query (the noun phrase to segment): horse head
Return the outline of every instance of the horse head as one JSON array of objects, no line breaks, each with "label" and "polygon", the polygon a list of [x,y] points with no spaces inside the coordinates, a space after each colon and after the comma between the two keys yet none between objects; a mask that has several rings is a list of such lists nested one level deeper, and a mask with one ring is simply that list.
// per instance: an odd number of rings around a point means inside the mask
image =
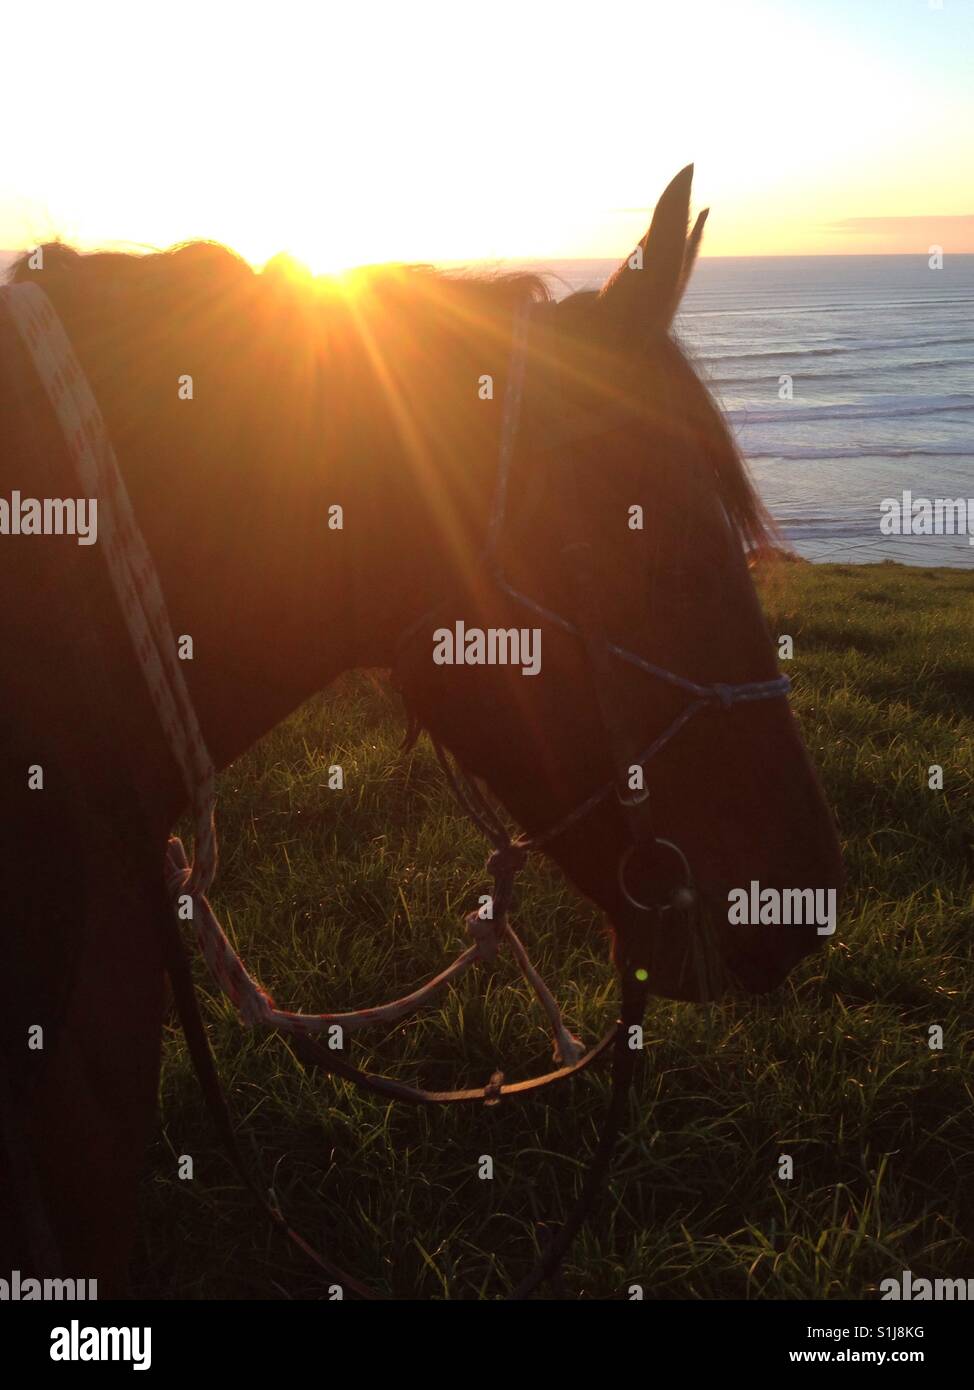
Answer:
[{"label": "horse head", "polygon": [[[398,679],[409,709],[472,775],[483,781],[579,889],[603,909],[613,929],[615,963],[662,996],[703,1000],[733,981],[751,992],[769,991],[821,939],[817,924],[730,923],[727,901],[732,890],[836,890],[842,874],[835,829],[794,717],[782,697],[773,645],[748,567],[747,552],[768,539],[772,530],[719,411],[672,332],[673,320],[692,267],[705,215],[687,237],[691,170],[686,169],[664,191],[646,236],[601,290],[545,303],[531,283],[521,287],[493,336],[524,341],[501,368],[507,388],[500,402],[483,404],[501,465],[464,446],[479,406],[448,412],[444,434],[462,456],[444,467],[457,500],[426,523],[431,546],[441,555],[440,595],[406,635]],[[448,556],[441,531],[460,515],[464,522]],[[474,368],[457,353],[457,371]]]}]

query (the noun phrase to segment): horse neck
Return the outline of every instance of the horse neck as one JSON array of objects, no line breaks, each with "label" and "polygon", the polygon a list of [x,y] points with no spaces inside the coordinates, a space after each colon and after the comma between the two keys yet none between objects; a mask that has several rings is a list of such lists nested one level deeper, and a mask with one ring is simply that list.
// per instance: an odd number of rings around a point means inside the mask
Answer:
[{"label": "horse neck", "polygon": [[441,545],[430,545],[429,504],[404,461],[401,430],[375,372],[369,369],[361,346],[348,347],[342,359],[319,361],[315,370],[296,369],[304,344],[293,342],[222,369],[212,384],[224,421],[217,432],[189,414],[205,403],[207,372],[200,371],[184,416],[174,416],[182,447],[174,447],[171,427],[159,430],[166,454],[148,430],[140,443],[146,452],[131,481],[135,504],[160,573],[175,635],[193,637],[193,655],[182,667],[215,765],[225,766],[318,690],[348,668],[394,665],[399,635],[422,614],[443,581]]}]

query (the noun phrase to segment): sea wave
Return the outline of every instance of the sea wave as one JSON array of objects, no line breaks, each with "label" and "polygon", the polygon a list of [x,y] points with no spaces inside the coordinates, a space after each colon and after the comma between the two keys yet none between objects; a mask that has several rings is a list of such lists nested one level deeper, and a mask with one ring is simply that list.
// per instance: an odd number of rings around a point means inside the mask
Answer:
[{"label": "sea wave", "polygon": [[904,348],[913,348],[929,346],[965,346],[974,343],[974,337],[949,337],[940,336],[927,338],[898,338],[864,339],[849,344],[837,343],[823,346],[803,347],[782,346],[775,348],[763,348],[756,351],[705,353],[693,353],[694,362],[720,362],[754,360],[770,358],[832,356],[867,351],[898,351]]},{"label": "sea wave", "polygon": [[[886,366],[886,372],[890,374],[906,371],[913,371],[931,369],[946,369],[964,367],[974,367],[974,359],[948,357],[895,363]],[[802,373],[802,381],[850,380],[863,377],[864,373],[862,368],[855,366],[848,370],[808,372]],[[736,385],[753,386],[770,378],[752,375],[742,375],[718,377],[707,374],[707,385],[714,386]]]},{"label": "sea wave", "polygon": [[974,395],[960,394],[944,396],[876,396],[866,401],[795,407],[793,403],[782,401],[780,406],[772,409],[743,407],[724,411],[725,418],[735,426],[766,424],[824,422],[833,419],[881,420],[950,413],[964,413],[974,410]]},{"label": "sea wave", "polygon": [[744,441],[738,439],[738,444],[746,458],[753,460],[778,459],[791,461],[810,460],[830,460],[847,459],[851,461],[874,459],[880,462],[892,458],[925,457],[969,459],[974,464],[974,441],[967,449],[959,449],[952,445],[903,447],[878,442],[860,447],[849,445],[828,447],[793,445],[772,447],[767,445],[750,446]]},{"label": "sea wave", "polygon": [[[692,287],[679,311],[678,320],[696,318],[742,317],[746,318],[765,317],[770,314],[791,316],[824,314],[835,315],[849,312],[848,301],[832,303],[803,304],[799,301],[788,301],[780,297],[768,298],[749,307],[718,307],[705,309],[694,307]],[[904,309],[916,309],[928,313],[932,308],[953,310],[974,305],[974,297],[968,298],[945,292],[942,297],[907,300],[864,299],[862,306],[871,312],[900,311]]]}]

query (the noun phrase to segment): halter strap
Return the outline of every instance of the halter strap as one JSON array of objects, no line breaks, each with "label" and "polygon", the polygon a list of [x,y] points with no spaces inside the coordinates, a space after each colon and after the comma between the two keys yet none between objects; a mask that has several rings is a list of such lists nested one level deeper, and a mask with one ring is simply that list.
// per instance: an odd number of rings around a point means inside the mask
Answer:
[{"label": "halter strap", "polygon": [[[497,475],[484,555],[484,567],[495,586],[514,602],[583,642],[596,676],[595,686],[603,722],[609,734],[615,775],[543,830],[510,841],[501,825],[500,833],[506,843],[528,851],[542,850],[595,809],[613,790],[624,791],[619,753],[630,741],[617,725],[614,705],[605,687],[612,684],[609,657],[621,661],[691,697],[690,702],[623,768],[645,767],[695,715],[708,707],[728,711],[737,705],[789,696],[792,681],[785,675],[754,682],[702,684],[661,666],[607,638],[599,609],[588,544],[583,532],[569,538],[580,608],[580,621],[573,621],[516,588],[508,578],[500,553],[506,523],[510,478],[521,416],[527,362],[529,329],[535,304],[526,298],[515,312],[499,442]],[[563,439],[572,455],[568,476],[570,486],[577,488],[575,447],[581,439],[587,439],[620,425],[623,407],[612,407],[602,416],[588,417],[577,433]],[[420,633],[442,606],[442,601],[427,610],[400,638],[399,652]],[[461,808],[491,840],[496,839],[458,795]],[[625,812],[628,800],[619,796]]]}]

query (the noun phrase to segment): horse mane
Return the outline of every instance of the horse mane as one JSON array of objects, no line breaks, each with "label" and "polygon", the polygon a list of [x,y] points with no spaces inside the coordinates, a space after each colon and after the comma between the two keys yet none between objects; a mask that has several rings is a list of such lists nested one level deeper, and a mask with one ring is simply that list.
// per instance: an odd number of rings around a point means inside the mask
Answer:
[{"label": "horse mane", "polygon": [[719,499],[746,552],[770,558],[790,552],[786,546],[783,550],[781,534],[758,492],[742,455],[704,377],[698,372],[683,345],[670,339],[678,374],[683,373],[694,388],[694,412],[698,429],[703,431],[703,446]]},{"label": "horse mane", "polygon": [[[278,255],[258,273],[239,255],[218,242],[196,240],[155,252],[82,252],[61,241],[41,246],[44,279],[92,290],[111,289],[114,294],[128,287],[171,293],[174,282],[210,302],[224,296],[243,298],[257,305],[259,312],[313,336],[328,332],[323,326],[348,317],[350,283],[358,295],[434,312],[448,303],[458,319],[495,334],[519,305],[552,303],[553,296],[545,277],[532,272],[443,270],[428,264],[387,264],[361,267],[342,276],[289,274],[290,258]],[[672,361],[678,379],[682,375],[688,400],[692,392],[695,426],[720,501],[745,550],[767,555],[780,548],[780,534],[759,496],[741,454],[705,382],[682,345],[671,339]],[[6,280],[13,284],[38,277],[31,265],[37,251],[24,253],[8,269]],[[566,302],[591,296],[585,292],[567,297]]]}]

